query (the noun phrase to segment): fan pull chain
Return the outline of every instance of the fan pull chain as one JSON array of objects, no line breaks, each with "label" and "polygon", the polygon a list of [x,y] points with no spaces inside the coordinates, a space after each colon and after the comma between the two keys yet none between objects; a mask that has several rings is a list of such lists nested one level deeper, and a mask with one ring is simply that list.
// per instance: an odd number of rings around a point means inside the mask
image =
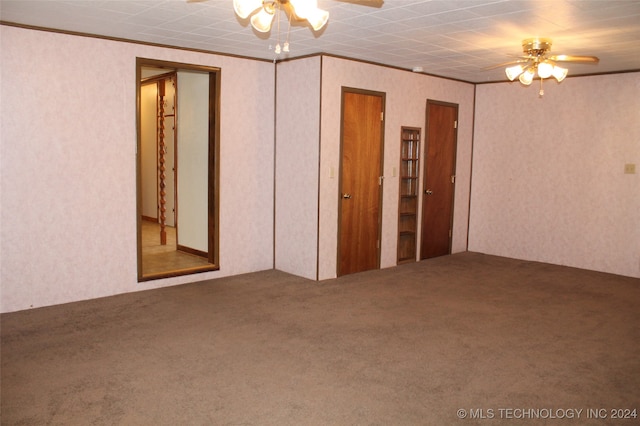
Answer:
[{"label": "fan pull chain", "polygon": [[289,39],[291,24],[291,20],[292,18],[291,13],[289,16],[287,33],[286,37],[286,41],[284,42],[283,51],[285,52],[289,52]]},{"label": "fan pull chain", "polygon": [[[288,27],[287,31],[286,40],[282,47],[280,44],[280,2],[276,2],[277,6],[277,43],[275,47],[275,54],[279,56],[281,52],[285,52],[285,53],[289,52],[289,38],[291,23],[291,13],[289,14],[288,18]],[[276,60],[274,57],[274,63]]]},{"label": "fan pull chain", "polygon": [[540,85],[539,96],[541,99],[544,95],[543,84],[543,79],[541,76],[540,81]]},{"label": "fan pull chain", "polygon": [[275,54],[278,55],[281,53],[280,38],[280,3],[276,1],[277,7],[276,6],[277,14],[277,19],[276,17],[277,23],[277,43],[275,47]]}]

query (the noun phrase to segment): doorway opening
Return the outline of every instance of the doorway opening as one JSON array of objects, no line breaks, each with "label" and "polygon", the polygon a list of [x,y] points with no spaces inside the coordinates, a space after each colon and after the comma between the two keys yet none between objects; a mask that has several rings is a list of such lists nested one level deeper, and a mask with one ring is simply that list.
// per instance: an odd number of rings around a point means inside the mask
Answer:
[{"label": "doorway opening", "polygon": [[142,281],[214,270],[218,270],[218,245],[219,107],[220,70],[215,68],[138,58],[136,77],[137,103],[137,212],[138,280]]}]

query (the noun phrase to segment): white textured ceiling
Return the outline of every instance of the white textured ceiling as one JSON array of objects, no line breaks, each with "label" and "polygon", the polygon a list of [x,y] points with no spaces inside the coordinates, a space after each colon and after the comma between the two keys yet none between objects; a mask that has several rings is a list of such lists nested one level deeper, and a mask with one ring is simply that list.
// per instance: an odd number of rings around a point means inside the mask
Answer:
[{"label": "white textured ceiling", "polygon": [[[318,0],[318,6],[330,12],[329,24],[318,33],[299,23],[292,26],[290,33],[291,52],[286,56],[276,56],[273,49],[278,40],[276,21],[270,34],[263,35],[253,30],[247,20],[241,20],[234,14],[231,0],[186,1],[179,0],[0,0],[0,19],[4,22],[161,44],[264,59],[295,57],[319,53],[326,53],[409,69],[421,66],[425,73],[474,82],[498,81],[506,79],[502,68],[488,70],[484,68],[511,60],[510,55],[522,54],[521,40],[535,36],[552,38],[552,54],[593,55],[600,57],[600,64],[568,64],[569,75],[592,74],[634,70],[640,70],[640,0],[385,0],[381,7],[370,7],[339,0]],[[286,38],[288,22],[285,16],[280,16],[280,43]]]}]

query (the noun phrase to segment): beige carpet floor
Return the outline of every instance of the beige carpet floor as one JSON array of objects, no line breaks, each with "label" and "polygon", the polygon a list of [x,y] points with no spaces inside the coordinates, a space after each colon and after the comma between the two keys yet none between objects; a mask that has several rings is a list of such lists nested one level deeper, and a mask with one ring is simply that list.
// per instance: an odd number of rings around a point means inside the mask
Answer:
[{"label": "beige carpet floor", "polygon": [[313,282],[278,271],[266,271],[210,281],[1,315],[1,423],[8,425],[539,425],[639,425],[640,419],[612,419],[612,415],[640,410],[640,279],[471,253],[463,253],[397,267],[346,276],[333,280]]}]

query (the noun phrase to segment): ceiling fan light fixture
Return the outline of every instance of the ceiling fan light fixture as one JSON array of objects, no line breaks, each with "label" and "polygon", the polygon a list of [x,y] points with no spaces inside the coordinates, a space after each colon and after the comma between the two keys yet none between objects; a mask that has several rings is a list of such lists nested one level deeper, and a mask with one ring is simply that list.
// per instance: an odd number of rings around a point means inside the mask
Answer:
[{"label": "ceiling fan light fixture", "polygon": [[277,23],[278,40],[280,40],[280,16],[279,14],[281,10],[288,17],[289,25],[286,36],[287,41],[282,49],[278,43],[276,50],[276,54],[283,52],[289,52],[289,34],[292,18],[307,21],[314,31],[318,31],[326,25],[329,17],[329,12],[318,8],[317,4],[317,0],[233,0],[234,11],[240,18],[245,19],[251,16],[250,21],[253,28],[257,31],[263,33],[268,33],[271,29],[276,14],[278,14]]},{"label": "ceiling fan light fixture", "polygon": [[[556,65],[557,62],[578,62],[595,64],[599,63],[599,58],[595,56],[587,56],[567,55],[563,54],[557,55],[550,55],[550,51],[552,44],[551,40],[546,38],[530,38],[522,41],[522,46],[524,55],[518,57],[518,59],[498,66],[506,66],[505,71],[506,75],[510,81],[514,81],[517,76],[523,85],[530,85],[536,75],[540,78],[540,82],[541,88],[539,94],[543,96],[542,84],[544,80],[552,76],[559,82],[563,81],[568,74],[568,69]],[[489,67],[492,69],[497,67]]]},{"label": "ceiling fan light fixture", "polygon": [[259,12],[251,17],[251,24],[254,29],[260,32],[266,33],[271,29],[271,25],[275,14],[273,7],[270,8],[265,5]]},{"label": "ceiling fan light fixture", "polygon": [[323,27],[327,23],[329,16],[329,12],[319,9],[317,5],[317,0],[288,0],[296,16],[301,19],[306,19],[315,31],[317,31]]},{"label": "ceiling fan light fixture", "polygon": [[552,74],[557,81],[560,82],[566,77],[568,73],[568,69],[560,67],[556,65],[557,66],[554,66],[553,72]]},{"label": "ceiling fan light fixture", "polygon": [[262,6],[263,4],[262,0],[234,0],[233,5],[235,13],[241,18],[244,19],[248,18],[251,14],[253,12]]},{"label": "ceiling fan light fixture", "polygon": [[293,14],[296,18],[307,20],[315,32],[318,31],[327,23],[330,12],[317,8],[317,0],[233,0],[234,11],[240,18],[245,19],[252,15],[256,10],[260,9],[258,13],[254,14],[251,18],[252,25],[257,31],[266,32],[270,30],[276,8],[284,7],[285,11],[289,14]]},{"label": "ceiling fan light fixture", "polygon": [[317,9],[317,0],[288,0],[289,4],[293,7],[294,12],[297,17],[302,19],[306,19],[313,11]]},{"label": "ceiling fan light fixture", "polygon": [[510,81],[512,81],[516,78],[522,73],[524,69],[522,65],[519,64],[514,66],[506,68],[505,72]]},{"label": "ceiling fan light fixture", "polygon": [[519,81],[523,84],[529,86],[532,82],[533,78],[535,74],[535,70],[534,69],[530,67],[524,72],[519,76]]},{"label": "ceiling fan light fixture", "polygon": [[324,27],[327,22],[329,18],[329,12],[319,9],[317,9],[308,16],[306,18],[309,23],[315,32]]},{"label": "ceiling fan light fixture", "polygon": [[538,64],[537,72],[538,72],[539,77],[544,78],[548,78],[552,76],[553,74],[554,69],[554,65],[547,61],[543,61]]}]

